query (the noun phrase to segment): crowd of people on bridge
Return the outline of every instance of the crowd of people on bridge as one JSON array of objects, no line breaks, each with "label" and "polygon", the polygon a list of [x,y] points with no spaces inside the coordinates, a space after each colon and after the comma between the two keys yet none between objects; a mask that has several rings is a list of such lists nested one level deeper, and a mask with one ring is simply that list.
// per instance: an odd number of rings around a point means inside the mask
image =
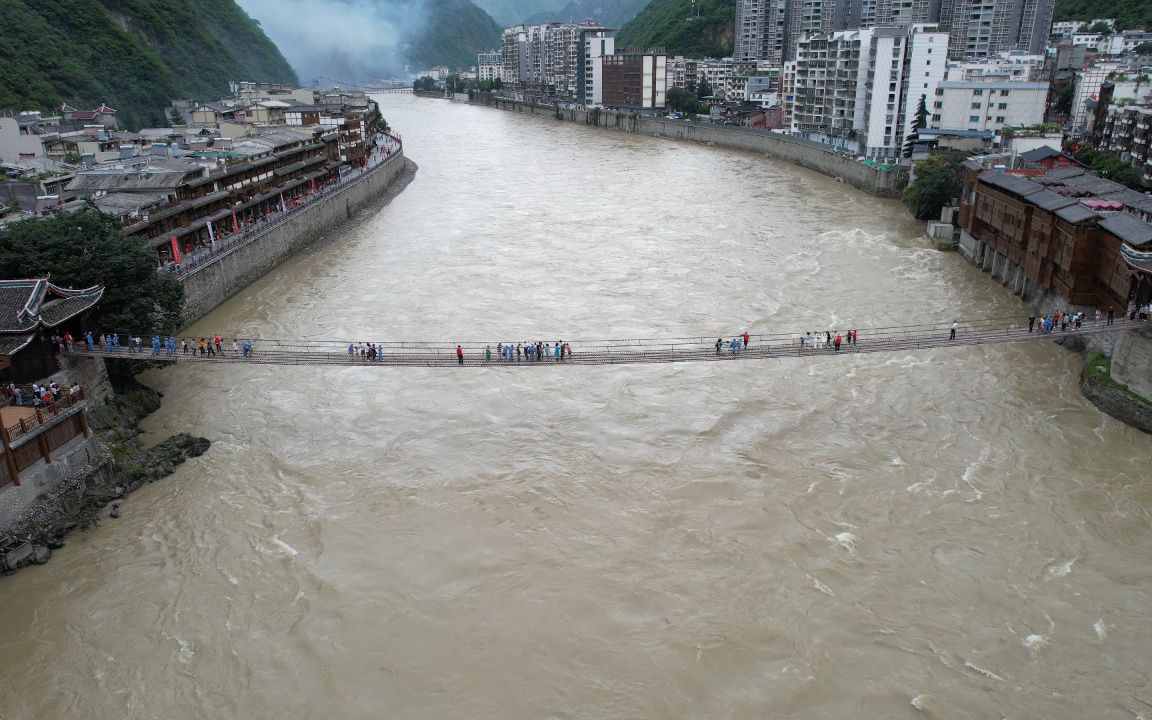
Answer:
[{"label": "crowd of people on bridge", "polygon": [[856,345],[858,334],[857,330],[835,331],[826,330],[826,331],[807,332],[799,338],[800,349],[818,349],[822,347],[826,349],[830,348],[839,351],[842,345]]}]

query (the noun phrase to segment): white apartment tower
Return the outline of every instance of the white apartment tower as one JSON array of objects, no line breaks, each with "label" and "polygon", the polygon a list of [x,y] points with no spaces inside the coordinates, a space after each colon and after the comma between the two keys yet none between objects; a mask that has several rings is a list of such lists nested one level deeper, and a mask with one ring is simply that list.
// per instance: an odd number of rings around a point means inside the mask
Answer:
[{"label": "white apartment tower", "polygon": [[944,78],[947,66],[948,32],[938,32],[934,26],[915,25],[906,27],[873,28],[838,32],[801,39],[798,43],[792,106],[792,134],[878,160],[894,160],[900,156],[905,137],[909,134],[921,96],[930,109],[938,85]]}]

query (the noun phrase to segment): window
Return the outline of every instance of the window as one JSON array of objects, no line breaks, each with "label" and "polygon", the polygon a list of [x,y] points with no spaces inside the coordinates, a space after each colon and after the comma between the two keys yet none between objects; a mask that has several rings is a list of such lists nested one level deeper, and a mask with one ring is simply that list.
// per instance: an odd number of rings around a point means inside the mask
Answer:
[{"label": "window", "polygon": [[1001,89],[1003,90],[1000,90],[1000,95],[1003,96],[1008,96],[1009,94],[1009,90],[1005,89]]},{"label": "window", "polygon": [[926,65],[930,65],[931,64],[931,60],[927,60],[926,63]]},{"label": "window", "polygon": [[982,96],[984,90],[980,89],[974,89],[972,94],[974,95],[972,96]]},{"label": "window", "polygon": [[1007,103],[999,103],[998,105],[998,109],[1003,110],[1007,109]]},{"label": "window", "polygon": [[895,91],[896,89],[896,84],[894,83],[890,83],[890,91]]},{"label": "window", "polygon": [[996,122],[999,123],[1004,123],[1005,121],[1005,116],[997,116],[996,118]]},{"label": "window", "polygon": [[[933,42],[934,41],[934,37],[929,37],[929,42]],[[928,51],[931,52],[931,50]]]},{"label": "window", "polygon": [[970,122],[978,123],[980,119],[979,116],[970,116]]},{"label": "window", "polygon": [[[929,72],[925,72],[925,77],[930,77],[930,73]],[[924,86],[927,87],[927,85]]]},{"label": "window", "polygon": [[974,109],[981,109],[981,103],[977,102],[975,102],[971,104],[971,108]]},{"label": "window", "polygon": [[939,114],[933,114],[932,118],[934,122],[939,122],[941,119],[941,115]]},{"label": "window", "polygon": [[890,103],[894,103],[895,99],[895,95],[893,94],[889,94],[888,98],[888,102]]},{"label": "window", "polygon": [[932,53],[932,49],[930,47],[927,51],[928,54],[930,54]]},{"label": "window", "polygon": [[935,94],[938,96],[943,96],[944,92],[942,88],[937,88]]},{"label": "window", "polygon": [[942,109],[943,104],[941,101],[937,101],[935,102],[934,103],[934,108],[938,109]]}]

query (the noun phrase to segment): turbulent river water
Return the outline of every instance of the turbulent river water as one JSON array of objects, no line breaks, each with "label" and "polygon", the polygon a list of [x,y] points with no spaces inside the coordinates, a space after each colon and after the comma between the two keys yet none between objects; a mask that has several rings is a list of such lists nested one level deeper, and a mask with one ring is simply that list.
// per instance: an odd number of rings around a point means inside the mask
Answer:
[{"label": "turbulent river water", "polygon": [[[144,377],[167,396],[146,427],[157,438],[183,429],[213,439],[211,451],[130,497],[120,517],[72,540],[49,564],[0,580],[0,712],[2,718],[914,718],[1152,718],[1150,597],[1149,438],[1101,414],[1078,394],[1078,358],[1048,342],[876,355],[666,366],[500,369],[178,366]],[[877,326],[1024,314],[1019,302],[957,256],[925,248],[921,227],[894,201],[878,200],[809,171],[751,155],[390,94],[379,101],[421,170],[400,197],[337,242],[289,261],[195,325],[196,335],[383,340],[573,341],[583,338],[670,337]]]}]

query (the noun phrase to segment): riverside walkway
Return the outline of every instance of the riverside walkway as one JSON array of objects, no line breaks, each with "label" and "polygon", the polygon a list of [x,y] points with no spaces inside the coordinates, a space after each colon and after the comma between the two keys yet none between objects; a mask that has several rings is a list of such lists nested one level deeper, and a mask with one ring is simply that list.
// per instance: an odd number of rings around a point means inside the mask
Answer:
[{"label": "riverside walkway", "polygon": [[[909,351],[1057,339],[1074,336],[1085,336],[1149,326],[1146,322],[1118,319],[1112,324],[1087,322],[1079,329],[1055,330],[1049,333],[1029,332],[1027,322],[1012,324],[1003,318],[959,323],[955,339],[951,338],[951,324],[857,329],[858,342],[842,342],[838,351],[826,342],[825,331],[813,332],[811,342],[805,333],[751,336],[747,347],[735,353],[729,343],[738,336],[726,336],[718,353],[716,337],[604,340],[569,340],[557,337],[540,343],[552,346],[539,360],[531,361],[513,352],[511,360],[500,358],[497,343],[458,343],[463,355],[462,367],[539,367],[559,365],[647,364],[685,362],[719,362],[792,358],[828,358],[841,355]],[[219,364],[228,363],[250,363],[276,365],[312,365],[461,367],[456,343],[299,340],[237,338],[241,348],[250,343],[251,351],[234,350],[232,337],[223,339],[221,352],[200,355],[196,348],[201,338],[186,338],[191,349],[188,353],[181,350],[181,339],[176,340],[174,353],[162,348],[154,353],[150,338],[143,339],[144,350],[134,351],[126,347],[110,350],[99,344],[90,350],[82,340],[75,343],[71,356]],[[552,350],[557,342],[568,345],[571,353],[560,360]],[[369,343],[377,349],[377,357],[369,357]]]}]

